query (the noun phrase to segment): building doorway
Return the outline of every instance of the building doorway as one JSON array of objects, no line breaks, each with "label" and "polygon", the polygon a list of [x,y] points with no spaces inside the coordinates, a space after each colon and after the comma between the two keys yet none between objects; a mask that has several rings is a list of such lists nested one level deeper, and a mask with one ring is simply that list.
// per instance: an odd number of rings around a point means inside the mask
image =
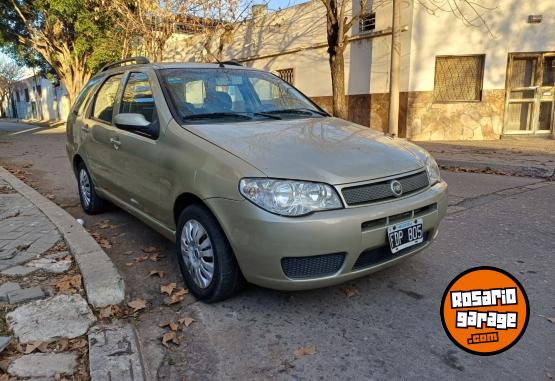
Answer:
[{"label": "building doorway", "polygon": [[551,136],[554,124],[555,90],[555,52],[545,52],[543,53],[510,53],[508,58],[504,124],[503,135],[520,135]]}]

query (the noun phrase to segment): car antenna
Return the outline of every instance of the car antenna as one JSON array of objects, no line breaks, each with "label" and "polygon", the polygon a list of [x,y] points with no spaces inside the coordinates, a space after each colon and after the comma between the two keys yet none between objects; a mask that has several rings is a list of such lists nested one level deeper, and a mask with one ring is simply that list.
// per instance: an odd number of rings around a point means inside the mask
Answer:
[{"label": "car antenna", "polygon": [[210,52],[209,53],[215,60],[219,65],[220,68],[225,68],[225,66],[215,55]]}]

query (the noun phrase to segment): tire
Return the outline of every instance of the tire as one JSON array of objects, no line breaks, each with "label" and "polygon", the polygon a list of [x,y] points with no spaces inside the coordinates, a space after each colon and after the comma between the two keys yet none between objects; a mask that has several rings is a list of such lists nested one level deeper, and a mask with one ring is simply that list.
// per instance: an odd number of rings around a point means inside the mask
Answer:
[{"label": "tire", "polygon": [[85,213],[92,215],[104,212],[106,208],[106,201],[98,196],[95,189],[95,186],[88,170],[83,162],[80,162],[77,168],[77,182],[81,206]]},{"label": "tire", "polygon": [[[207,208],[199,204],[194,204],[185,208],[179,216],[176,235],[177,255],[181,271],[186,284],[193,295],[204,302],[211,303],[224,300],[234,295],[244,287],[245,281],[228,240],[218,222]],[[208,276],[212,267],[212,276]]]}]

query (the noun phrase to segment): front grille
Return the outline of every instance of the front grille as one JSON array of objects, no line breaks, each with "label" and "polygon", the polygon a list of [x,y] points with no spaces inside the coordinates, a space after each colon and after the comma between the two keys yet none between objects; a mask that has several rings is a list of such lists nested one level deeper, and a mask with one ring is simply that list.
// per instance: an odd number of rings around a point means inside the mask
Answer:
[{"label": "front grille", "polygon": [[332,275],[339,271],[344,261],[345,253],[337,253],[333,254],[300,257],[285,257],[281,259],[282,268],[286,276],[293,279],[300,279],[313,278]]},{"label": "front grille", "polygon": [[416,174],[397,178],[375,183],[352,187],[344,188],[342,191],[343,196],[348,206],[367,203],[380,200],[385,200],[395,198],[395,195],[391,189],[390,183],[394,180],[398,180],[401,183],[403,191],[402,195],[404,196],[420,190],[428,186],[428,177],[426,171],[423,171]]},{"label": "front grille", "polygon": [[415,250],[427,244],[428,240],[429,232],[424,232],[423,237],[424,239],[422,243],[413,246],[402,250],[394,254],[391,251],[389,245],[385,245],[377,248],[366,250],[360,254],[352,269],[357,270],[361,269],[382,263],[392,259],[396,257]]}]

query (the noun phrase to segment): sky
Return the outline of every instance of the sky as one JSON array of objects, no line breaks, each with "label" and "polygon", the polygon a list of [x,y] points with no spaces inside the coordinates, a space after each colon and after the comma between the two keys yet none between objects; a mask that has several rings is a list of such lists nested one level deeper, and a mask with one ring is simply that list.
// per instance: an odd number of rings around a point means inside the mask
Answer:
[{"label": "sky", "polygon": [[309,1],[307,0],[269,0],[269,4],[268,5],[269,9],[274,10],[281,8],[287,8],[285,7],[291,6]]}]

